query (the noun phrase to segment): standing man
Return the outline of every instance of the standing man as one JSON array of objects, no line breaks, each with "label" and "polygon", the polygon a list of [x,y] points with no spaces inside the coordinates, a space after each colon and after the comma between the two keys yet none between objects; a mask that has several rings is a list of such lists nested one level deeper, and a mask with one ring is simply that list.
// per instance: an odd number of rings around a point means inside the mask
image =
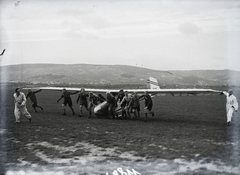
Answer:
[{"label": "standing man", "polygon": [[131,118],[129,105],[131,98],[128,94],[128,92],[126,91],[123,93],[125,94],[120,104],[122,108],[126,115],[125,119],[127,117]]},{"label": "standing man", "polygon": [[118,104],[120,104],[122,100],[124,97],[124,93],[123,89],[121,89],[118,94],[117,99],[116,99]]},{"label": "standing man", "polygon": [[35,112],[37,112],[36,107],[40,108],[43,112],[43,108],[39,105],[38,106],[36,95],[34,95],[42,90],[33,91],[30,89],[28,89],[28,93],[26,97],[27,99],[29,97],[32,103],[32,107],[34,108]]},{"label": "standing man", "polygon": [[87,111],[88,109],[88,100],[87,99],[88,95],[89,94],[85,93],[85,89],[83,88],[82,88],[78,96],[76,103],[80,102],[79,110],[80,112],[79,117],[82,117],[82,113],[83,105],[86,109]]},{"label": "standing man", "polygon": [[226,97],[226,105],[227,121],[227,126],[230,126],[231,120],[231,118],[232,120],[234,109],[236,113],[238,109],[238,103],[236,98],[233,94],[232,88],[231,90],[230,88],[228,92],[223,91],[223,93]]},{"label": "standing man", "polygon": [[126,113],[124,108],[124,104],[121,103],[125,95],[123,89],[121,89],[118,94],[116,101],[117,101],[117,105],[119,105],[120,106],[122,111],[122,115],[121,118],[125,117],[126,119]]},{"label": "standing man", "polygon": [[145,105],[144,109],[145,117],[146,118],[145,121],[148,121],[147,117],[148,119],[147,113],[152,114],[150,115],[154,116],[154,112],[151,111],[153,106],[153,102],[151,97],[147,91],[146,91],[144,95],[143,96],[145,101]]},{"label": "standing man", "polygon": [[72,111],[73,116],[75,113],[72,107],[72,102],[71,95],[78,93],[78,92],[73,93],[69,92],[64,88],[62,91],[62,94],[61,97],[57,100],[57,104],[63,97],[64,99],[64,101],[62,105],[63,109],[63,114],[61,115],[66,115],[66,108],[65,110],[67,103],[68,105]]},{"label": "standing man", "polygon": [[130,101],[129,105],[130,107],[128,108],[131,108],[133,113],[134,113],[135,118],[141,119],[140,118],[140,102],[139,97],[136,92],[134,92]]},{"label": "standing man", "polygon": [[20,91],[20,88],[16,88],[15,91],[14,95],[13,93],[15,107],[14,111],[15,119],[15,123],[19,123],[20,121],[20,119],[21,115],[25,116],[29,121],[30,123],[31,121],[31,116],[29,112],[27,110],[26,105],[26,101],[27,101],[26,97],[24,93]]},{"label": "standing man", "polygon": [[117,102],[114,96],[109,92],[107,92],[106,95],[107,97],[106,98],[108,106],[108,112],[109,118],[115,118],[115,111],[117,103]]}]

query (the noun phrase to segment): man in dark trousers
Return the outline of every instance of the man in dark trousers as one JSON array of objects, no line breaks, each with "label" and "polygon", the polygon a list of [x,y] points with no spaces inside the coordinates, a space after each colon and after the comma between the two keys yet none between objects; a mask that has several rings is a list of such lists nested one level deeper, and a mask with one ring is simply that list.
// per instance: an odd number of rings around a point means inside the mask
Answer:
[{"label": "man in dark trousers", "polygon": [[42,90],[33,91],[30,89],[28,89],[28,92],[26,98],[28,98],[29,97],[32,103],[32,106],[35,111],[36,112],[37,112],[36,108],[38,107],[39,108],[43,111],[43,108],[38,104],[36,95],[34,95]]},{"label": "man in dark trousers", "polygon": [[[87,111],[88,109],[88,101],[87,99],[89,95],[86,93],[84,88],[83,87],[78,95],[78,97],[76,103],[80,102],[78,103],[80,103],[79,108],[79,113],[80,111],[79,116],[80,117],[84,116],[83,115],[83,111],[82,113],[83,105],[86,109]],[[90,114],[89,115],[90,117]]]},{"label": "man in dark trousers", "polygon": [[89,92],[88,108],[89,113],[89,117],[87,118],[91,118],[92,116],[92,108],[99,104],[100,102],[99,97],[95,94],[91,92]]},{"label": "man in dark trousers", "polygon": [[115,118],[115,111],[117,104],[117,102],[114,96],[109,92],[107,92],[106,95],[107,95],[106,98],[108,106],[108,114],[109,116],[107,117],[111,118]]},{"label": "man in dark trousers", "polygon": [[132,97],[129,103],[129,107],[132,111],[134,113],[135,119],[140,119],[140,101],[139,97],[136,92],[133,92]]},{"label": "man in dark trousers", "polygon": [[151,97],[147,91],[146,91],[144,95],[143,95],[145,102],[144,112],[145,114],[145,120],[143,121],[148,121],[147,117],[148,119],[147,113],[148,115],[148,113],[152,115],[153,116],[154,116],[154,112],[152,112],[153,102]]},{"label": "man in dark trousers", "polygon": [[122,108],[123,111],[125,111],[125,118],[129,117],[130,118],[131,118],[129,105],[131,98],[126,90],[124,93],[124,96],[120,104]]},{"label": "man in dark trousers", "polygon": [[76,94],[79,92],[75,92],[73,93],[69,92],[65,89],[63,89],[61,97],[57,100],[57,104],[63,97],[64,99],[64,101],[62,105],[63,109],[63,114],[61,115],[66,115],[66,108],[65,110],[66,105],[68,105],[72,111],[73,116],[75,113],[72,107],[72,102],[71,95]]},{"label": "man in dark trousers", "polygon": [[123,89],[121,89],[118,94],[116,101],[117,101],[117,105],[120,105],[121,106],[122,114],[121,118],[125,117],[126,119],[126,112],[124,106],[126,105],[123,103],[121,104],[122,101],[125,95]]}]

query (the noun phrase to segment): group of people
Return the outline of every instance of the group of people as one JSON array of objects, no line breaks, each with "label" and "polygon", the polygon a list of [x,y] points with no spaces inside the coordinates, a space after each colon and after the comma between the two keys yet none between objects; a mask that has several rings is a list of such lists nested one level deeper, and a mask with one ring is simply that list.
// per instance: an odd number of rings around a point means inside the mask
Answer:
[{"label": "group of people", "polygon": [[73,107],[72,108],[73,104],[72,102],[71,95],[73,95],[79,93],[76,101],[77,105],[79,102],[79,115],[77,116],[82,117],[83,115],[83,110],[84,106],[85,108],[89,113],[89,116],[87,117],[91,118],[92,116],[92,108],[100,102],[102,102],[101,101],[100,97],[96,95],[91,92],[90,93],[86,93],[84,88],[82,88],[80,92],[76,91],[77,92],[69,92],[65,89],[63,89],[61,97],[57,100],[57,104],[61,99],[64,99],[63,104],[62,102],[63,114],[61,115],[66,115],[66,108],[67,104],[69,106],[71,110],[73,115],[75,115],[75,113]]},{"label": "group of people", "polygon": [[[91,118],[92,116],[92,108],[106,100],[108,106],[108,118],[117,118],[116,109],[119,106],[121,111],[122,111],[121,118],[131,118],[131,113],[133,113],[135,118],[140,119],[140,99],[144,99],[145,103],[144,108],[144,113],[145,117],[144,121],[147,121],[148,113],[154,116],[154,112],[152,111],[153,103],[151,96],[147,91],[142,95],[140,97],[135,91],[130,95],[126,90],[124,93],[123,89],[120,90],[116,97],[110,92],[106,92],[106,99],[103,96],[94,94],[93,92],[86,93],[84,88],[82,88],[79,94],[78,90],[75,92],[69,92],[65,89],[62,90],[62,96],[57,100],[57,104],[61,99],[65,99],[62,104],[63,110],[63,115],[66,115],[66,106],[68,105],[71,109],[73,116],[75,113],[73,107],[71,96],[78,93],[78,97],[76,103],[79,103],[79,117],[83,117],[83,106],[88,111],[89,115],[88,117]],[[31,122],[31,114],[27,111],[26,104],[27,98],[30,98],[34,111],[37,112],[37,108],[40,108],[43,112],[43,108],[38,104],[37,99],[35,94],[42,90],[33,91],[29,89],[26,97],[22,91],[21,93],[20,88],[16,88],[14,95],[13,93],[15,107],[14,109],[15,121],[16,123],[20,122],[20,116],[22,115],[26,117]],[[233,92],[231,89],[227,92],[223,91],[223,93],[226,97],[227,126],[230,126],[234,111],[237,112],[238,108],[238,103],[236,98],[233,94]]]},{"label": "group of people", "polygon": [[[124,92],[122,88],[119,92],[116,100],[118,105],[121,107],[122,115],[121,113],[122,118],[131,118],[131,113],[133,113],[135,118],[140,119],[140,99],[143,98],[145,102],[144,111],[145,117],[144,121],[147,121],[148,115],[148,113],[154,116],[154,112],[152,111],[153,103],[152,99],[150,95],[146,90],[144,94],[144,95],[139,96],[136,92],[133,92],[132,95],[129,95],[128,91],[126,91]],[[110,109],[109,111],[111,111]]]},{"label": "group of people", "polygon": [[39,105],[38,104],[37,99],[35,94],[41,91],[41,90],[36,91],[32,91],[30,88],[28,91],[27,97],[22,91],[21,93],[20,88],[16,88],[15,91],[14,95],[13,93],[15,107],[14,110],[15,119],[15,123],[19,123],[21,115],[25,116],[29,121],[30,123],[31,121],[31,115],[28,111],[26,107],[27,98],[29,97],[32,103],[32,107],[34,108],[35,112],[37,112],[37,109],[35,108],[40,108],[43,112],[43,108]]},{"label": "group of people", "polygon": [[[153,106],[152,98],[146,91],[144,95],[140,96],[135,92],[131,95],[126,91],[120,90],[116,98],[111,92],[106,92],[106,99],[101,95],[102,94],[97,95],[91,92],[87,93],[83,87],[80,92],[78,91],[74,92],[70,92],[65,89],[63,89],[60,97],[57,101],[58,104],[61,99],[63,99],[62,107],[63,111],[62,115],[66,115],[66,106],[68,105],[72,112],[72,115],[76,115],[75,114],[72,101],[71,96],[78,93],[78,97],[76,101],[77,105],[79,102],[79,117],[83,117],[83,107],[89,112],[88,118],[92,118],[92,108],[106,100],[108,108],[108,118],[114,118],[118,117],[115,111],[118,106],[120,106],[122,113],[120,118],[131,118],[131,113],[133,113],[136,119],[140,119],[140,98],[145,98],[145,106],[144,110],[145,116],[145,121],[147,121],[147,117],[149,112],[153,117],[155,113],[151,111]],[[31,121],[31,115],[26,108],[26,104],[27,98],[30,98],[34,111],[37,112],[37,108],[40,108],[43,112],[43,108],[38,104],[37,99],[35,94],[42,90],[33,91],[29,88],[27,95],[20,91],[20,87],[15,89],[14,97],[15,109],[14,108],[15,120],[16,123],[20,122],[20,115],[24,116]]]},{"label": "group of people", "polygon": [[[120,90],[116,99],[115,97],[111,92],[107,92],[106,95],[106,100],[108,107],[108,118],[115,118],[118,116],[115,112],[117,106],[121,106],[122,113],[121,118],[131,118],[131,112],[134,114],[135,118],[141,119],[140,118],[140,98],[144,97],[145,101],[145,109],[144,107],[145,115],[145,121],[147,121],[147,115],[148,113],[152,114],[153,117],[155,113],[151,111],[152,109],[153,104],[151,96],[146,91],[145,94],[140,97],[138,96],[136,92],[135,92],[130,96],[127,91]],[[69,92],[65,89],[63,89],[61,97],[57,100],[58,103],[61,99],[65,99],[64,100],[62,104],[63,110],[63,114],[61,115],[66,115],[66,108],[67,104],[69,106],[71,110],[73,115],[75,114],[74,109],[71,107],[73,106],[71,96],[72,95],[79,93],[76,101],[77,105],[79,102],[79,117],[83,117],[83,107],[87,110],[89,114],[88,118],[92,118],[92,108],[104,101],[105,101],[105,98],[100,95],[97,95],[91,92],[87,93],[86,93],[84,88],[82,88],[80,92]]]}]

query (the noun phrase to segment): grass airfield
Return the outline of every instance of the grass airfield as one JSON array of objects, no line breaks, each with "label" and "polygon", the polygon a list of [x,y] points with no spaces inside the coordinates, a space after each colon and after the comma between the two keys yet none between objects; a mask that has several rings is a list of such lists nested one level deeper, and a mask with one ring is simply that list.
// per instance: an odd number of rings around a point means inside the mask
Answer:
[{"label": "grass airfield", "polygon": [[[36,114],[31,106],[30,99],[27,103],[28,110],[32,115],[32,121],[30,124],[27,119],[22,117],[20,123],[14,124],[15,119],[13,113],[14,108],[12,95],[16,86],[1,84],[1,128],[0,132],[1,140],[1,149],[0,156],[1,161],[0,174],[5,174],[9,175],[16,174],[79,174],[90,175],[111,174],[120,167],[124,170],[133,169],[143,175],[194,174],[239,174],[239,137],[240,125],[239,112],[235,114],[231,127],[226,126],[225,101],[225,96],[173,97],[169,95],[157,97],[153,98],[155,117],[149,117],[149,122],[144,122],[137,120],[101,119],[95,117],[88,119],[88,113],[84,109],[84,117],[78,118],[78,106],[76,103],[77,95],[72,95],[73,105],[76,114],[73,116],[70,109],[66,107],[67,111],[67,116],[61,116],[62,110],[61,103],[56,103],[57,99],[61,96],[61,92],[49,91],[43,91],[36,94],[40,105],[44,108],[44,112],[39,109]],[[240,89],[235,88],[234,92],[239,102],[240,100]],[[144,118],[143,109],[143,104],[141,104],[141,118]]]}]

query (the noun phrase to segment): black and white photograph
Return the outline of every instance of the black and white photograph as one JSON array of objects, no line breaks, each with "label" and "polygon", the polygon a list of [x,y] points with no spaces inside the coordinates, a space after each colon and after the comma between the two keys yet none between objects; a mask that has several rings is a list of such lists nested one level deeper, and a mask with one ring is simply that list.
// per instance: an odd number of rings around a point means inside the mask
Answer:
[{"label": "black and white photograph", "polygon": [[51,0],[0,0],[0,175],[236,175],[240,174],[240,115],[239,111],[240,91],[240,0]]}]

